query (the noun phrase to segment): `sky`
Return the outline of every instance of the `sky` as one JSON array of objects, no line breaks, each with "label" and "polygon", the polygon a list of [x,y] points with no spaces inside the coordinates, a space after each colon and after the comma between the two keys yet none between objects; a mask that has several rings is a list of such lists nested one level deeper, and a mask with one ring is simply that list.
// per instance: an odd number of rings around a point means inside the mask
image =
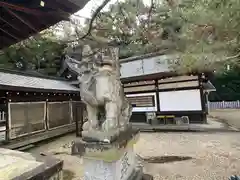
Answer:
[{"label": "sky", "polygon": [[[85,22],[86,18],[91,19],[92,12],[93,12],[102,4],[104,0],[90,0],[84,7],[84,8],[80,10],[76,13],[74,13],[78,16],[72,15],[71,17],[74,19],[83,26],[85,25]],[[64,27],[64,31],[65,33],[62,32],[62,29],[58,29],[58,31],[56,31],[56,34],[61,38],[65,36],[66,35],[63,35],[67,33],[65,32],[74,33],[74,27],[66,26],[68,27]],[[103,11],[108,9],[110,5],[118,2],[119,1],[126,1],[124,0],[111,0],[103,9]],[[151,0],[143,0],[143,1],[146,5],[150,5],[151,4]],[[68,35],[66,36],[67,38],[68,36]],[[129,1],[131,0],[127,0]]]},{"label": "sky", "polygon": [[[82,23],[84,22],[84,16],[86,18],[91,18],[91,11],[97,10],[96,9],[97,7],[101,5],[104,0],[90,0],[85,6],[85,7],[76,13],[79,16],[83,17],[82,19],[81,17],[80,22]],[[118,1],[125,1],[123,0],[111,0],[105,7],[103,10],[104,10],[108,9],[109,5],[116,3]],[[149,5],[151,1],[152,0],[143,0],[143,2],[147,5]]]}]

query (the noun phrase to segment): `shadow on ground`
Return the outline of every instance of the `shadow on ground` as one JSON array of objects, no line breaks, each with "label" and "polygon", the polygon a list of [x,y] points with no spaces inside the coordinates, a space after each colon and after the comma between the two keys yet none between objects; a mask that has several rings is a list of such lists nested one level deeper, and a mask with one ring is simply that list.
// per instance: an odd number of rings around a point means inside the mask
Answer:
[{"label": "shadow on ground", "polygon": [[157,164],[168,163],[179,161],[183,161],[193,159],[192,157],[186,156],[158,156],[154,157],[142,158],[142,160],[148,163],[153,163]]},{"label": "shadow on ground", "polygon": [[73,172],[69,170],[63,170],[63,180],[72,180],[75,176],[74,172]]}]

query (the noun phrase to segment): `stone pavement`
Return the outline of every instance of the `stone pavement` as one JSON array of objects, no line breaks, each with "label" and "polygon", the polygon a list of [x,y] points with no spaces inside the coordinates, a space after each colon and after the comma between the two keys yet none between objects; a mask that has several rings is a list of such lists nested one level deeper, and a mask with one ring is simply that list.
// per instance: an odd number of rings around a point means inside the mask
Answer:
[{"label": "stone pavement", "polygon": [[61,180],[62,174],[63,161],[48,156],[34,155],[18,151],[0,148],[0,180],[23,180],[44,179],[48,180],[52,179]]},{"label": "stone pavement", "polygon": [[209,112],[212,117],[216,118],[222,122],[234,127],[240,129],[240,109],[218,109],[216,110],[212,110]]},{"label": "stone pavement", "polygon": [[[193,159],[164,163],[151,163],[147,161],[143,162],[144,168],[144,172],[153,175],[155,180],[215,180],[213,179],[222,180],[227,180],[232,175],[239,175],[240,169],[240,133],[224,132],[213,133],[203,132],[167,132],[147,133],[141,132],[140,138],[135,147],[135,152],[143,158],[148,159],[156,157],[170,157],[175,156],[186,157],[190,157]],[[43,153],[50,154],[59,159],[64,160],[64,169],[63,173],[70,171],[74,177],[66,180],[83,180],[83,163],[82,159],[77,158],[71,155],[71,141],[75,139],[75,134],[69,134],[31,149],[28,151],[34,154],[38,154]]]},{"label": "stone pavement", "polygon": [[133,123],[133,126],[141,129],[141,131],[149,130],[164,131],[190,131],[209,132],[238,132],[239,130],[233,127],[229,126],[224,123],[220,122],[213,118],[208,117],[207,124],[197,124],[179,125],[152,125],[145,123]]}]

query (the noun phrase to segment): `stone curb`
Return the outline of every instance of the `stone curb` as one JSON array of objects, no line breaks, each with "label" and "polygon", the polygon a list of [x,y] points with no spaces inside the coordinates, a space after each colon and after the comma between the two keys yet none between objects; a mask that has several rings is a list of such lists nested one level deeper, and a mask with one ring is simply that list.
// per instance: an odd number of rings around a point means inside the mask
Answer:
[{"label": "stone curb", "polygon": [[177,129],[168,128],[170,129],[164,128],[158,128],[154,127],[148,128],[141,127],[141,129],[139,126],[140,132],[149,132],[153,131],[168,132],[194,132],[192,133],[197,132],[225,132],[240,133],[240,131],[235,129],[227,129],[211,128],[194,128],[182,129],[178,128],[180,129],[175,128]]}]

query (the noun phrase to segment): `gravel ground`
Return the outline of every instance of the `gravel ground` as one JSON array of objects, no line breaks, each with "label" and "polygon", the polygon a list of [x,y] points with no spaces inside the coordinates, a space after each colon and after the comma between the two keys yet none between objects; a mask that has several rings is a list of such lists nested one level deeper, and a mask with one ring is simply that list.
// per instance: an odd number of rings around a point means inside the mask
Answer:
[{"label": "gravel ground", "polygon": [[240,175],[240,134],[234,133],[202,134],[204,133],[160,133],[146,134],[141,134],[140,141],[136,144],[136,151],[141,157],[156,156],[189,156],[194,159],[178,162],[159,164],[145,164],[145,171],[153,175],[155,180],[173,180],[177,179],[182,180],[220,180],[227,179],[231,175],[237,174]]},{"label": "gravel ground", "polygon": [[236,128],[240,129],[240,109],[219,109],[217,110],[212,110],[210,111],[210,115],[213,117],[219,118],[222,122],[226,123]]},{"label": "gravel ground", "polygon": [[[145,172],[154,176],[154,180],[227,180],[230,176],[235,174],[240,175],[240,133],[189,133],[191,132],[181,133],[141,133],[139,141],[136,145],[135,150],[143,159],[166,156],[187,156],[193,158],[185,161],[177,161],[165,163],[152,163],[144,162],[144,168]],[[68,170],[74,173],[75,177],[72,179],[77,180],[81,179],[83,172],[82,159],[77,158],[70,155],[70,145],[72,140],[75,139],[74,135],[68,135],[38,147],[33,148],[28,152],[35,153],[40,153],[44,152],[52,154],[56,157],[64,160],[64,169]]]}]

